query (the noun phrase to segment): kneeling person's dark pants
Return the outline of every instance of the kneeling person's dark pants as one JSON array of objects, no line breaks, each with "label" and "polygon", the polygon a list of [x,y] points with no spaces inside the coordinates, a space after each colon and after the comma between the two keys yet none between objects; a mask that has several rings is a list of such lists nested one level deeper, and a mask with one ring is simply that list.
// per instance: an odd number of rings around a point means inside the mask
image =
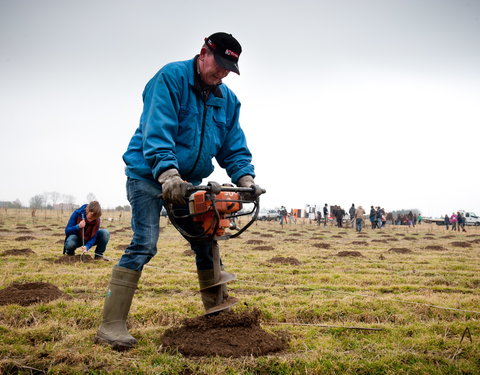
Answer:
[{"label": "kneeling person's dark pants", "polygon": [[[108,230],[104,229],[99,229],[97,233],[97,237],[94,246],[96,246],[95,251],[95,256],[102,256],[106,249],[110,236]],[[64,244],[64,254],[71,255],[75,255],[75,250],[83,245],[80,237],[74,234],[67,237]]]}]

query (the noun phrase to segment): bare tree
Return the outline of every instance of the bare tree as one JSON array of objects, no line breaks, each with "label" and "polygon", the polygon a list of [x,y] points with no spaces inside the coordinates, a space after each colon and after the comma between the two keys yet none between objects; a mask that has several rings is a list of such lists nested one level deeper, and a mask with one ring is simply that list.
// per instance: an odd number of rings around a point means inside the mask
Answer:
[{"label": "bare tree", "polygon": [[50,198],[52,202],[53,208],[57,204],[60,198],[61,194],[59,192],[53,191],[55,192],[49,192]]},{"label": "bare tree", "polygon": [[42,195],[34,195],[30,200],[30,207],[32,210],[32,218],[34,218],[37,210],[42,208],[44,201],[44,196]]},{"label": "bare tree", "polygon": [[87,194],[87,203],[90,202],[97,200],[95,194],[91,192]]}]

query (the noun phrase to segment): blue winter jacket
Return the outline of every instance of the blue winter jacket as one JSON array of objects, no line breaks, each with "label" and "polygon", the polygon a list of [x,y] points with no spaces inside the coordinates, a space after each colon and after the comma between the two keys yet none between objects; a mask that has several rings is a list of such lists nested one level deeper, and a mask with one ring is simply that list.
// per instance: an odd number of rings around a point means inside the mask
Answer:
[{"label": "blue winter jacket", "polygon": [[255,177],[251,154],[247,146],[245,136],[239,124],[240,103],[234,93],[223,83],[210,93],[206,102],[202,96],[200,86],[194,70],[197,58],[195,59],[167,64],[148,82],[143,93],[144,106],[139,125],[129,144],[127,151],[123,154],[123,159],[126,164],[126,175],[133,178],[155,182],[161,173],[172,168],[177,169],[184,180],[188,181],[195,185],[201,183],[202,179],[209,176],[215,170],[211,159],[215,157],[219,165],[226,170],[233,183],[237,183],[238,179],[247,174]]},{"label": "blue winter jacket", "polygon": [[[83,218],[86,220],[87,215],[86,214],[86,210],[87,204],[84,204],[73,212],[67,224],[65,229],[65,233],[67,237],[73,234],[78,235],[80,230],[78,223],[77,225],[78,218]],[[98,232],[95,232],[93,237],[88,240],[85,245],[88,251],[95,243],[97,238]],[[96,220],[100,221],[100,217]]]}]

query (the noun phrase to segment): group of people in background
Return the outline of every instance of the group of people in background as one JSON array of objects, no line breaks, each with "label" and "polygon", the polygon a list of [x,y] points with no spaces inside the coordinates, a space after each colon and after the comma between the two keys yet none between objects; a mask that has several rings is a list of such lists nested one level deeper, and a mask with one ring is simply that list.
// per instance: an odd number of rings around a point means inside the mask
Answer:
[{"label": "group of people in background", "polygon": [[456,230],[466,232],[465,226],[466,224],[466,220],[464,216],[463,216],[461,212],[457,212],[457,213],[453,212],[451,216],[449,217],[446,213],[444,219],[445,225],[447,230],[449,230],[449,226],[451,225],[451,230],[458,231]]}]

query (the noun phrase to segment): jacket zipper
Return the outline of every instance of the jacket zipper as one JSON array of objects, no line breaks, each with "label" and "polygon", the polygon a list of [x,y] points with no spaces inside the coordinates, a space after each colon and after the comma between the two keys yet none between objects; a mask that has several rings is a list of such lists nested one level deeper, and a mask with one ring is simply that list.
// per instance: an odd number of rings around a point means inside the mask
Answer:
[{"label": "jacket zipper", "polygon": [[199,161],[201,154],[203,146],[204,137],[205,127],[206,120],[207,106],[206,102],[207,98],[202,97],[204,105],[203,111],[202,124],[200,140],[199,150],[195,161],[192,168],[185,174],[187,176],[191,174],[195,169]]}]

